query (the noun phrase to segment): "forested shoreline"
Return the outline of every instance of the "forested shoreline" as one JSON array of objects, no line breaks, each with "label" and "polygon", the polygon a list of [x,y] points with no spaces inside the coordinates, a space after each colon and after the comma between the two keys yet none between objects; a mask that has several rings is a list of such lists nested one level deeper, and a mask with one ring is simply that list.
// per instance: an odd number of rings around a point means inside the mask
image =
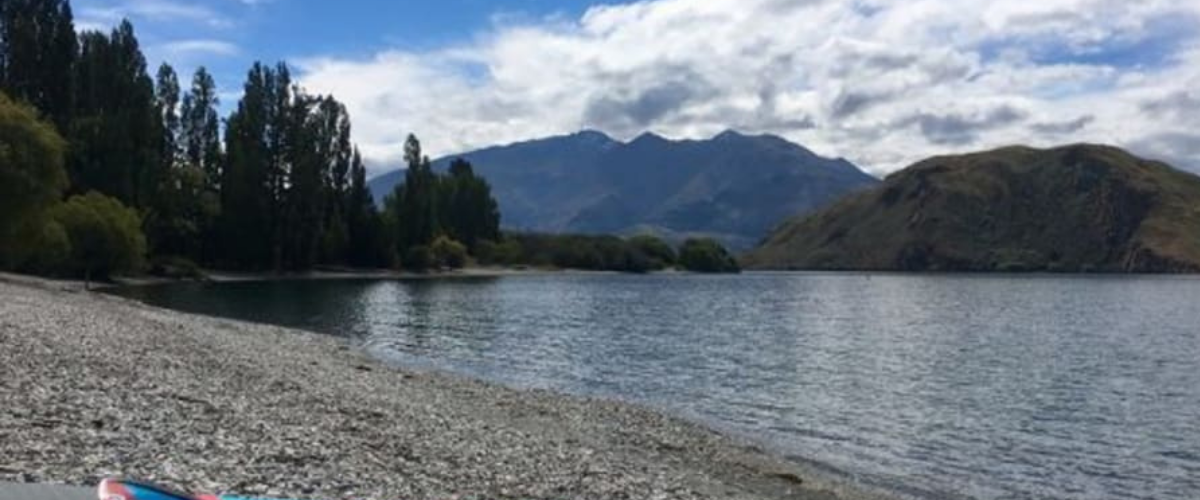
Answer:
[{"label": "forested shoreline", "polygon": [[[193,276],[201,268],[247,271],[294,272],[324,267],[425,269],[463,266],[472,261],[497,265],[540,265],[643,272],[684,264],[656,249],[666,244],[611,237],[505,235],[500,232],[500,212],[489,185],[466,161],[456,160],[446,172],[435,172],[414,135],[405,144],[406,179],[378,208],[368,189],[364,159],[351,139],[351,122],[345,106],[332,96],[311,94],[294,81],[287,63],[251,65],[235,108],[222,120],[216,82],[203,66],[196,70],[185,87],[173,67],[164,62],[151,76],[132,24],[124,20],[110,32],[76,31],[70,4],[65,0],[7,0],[0,8],[0,190],[5,215],[0,224],[0,267],[39,274],[96,277],[145,271],[172,276]],[[729,270],[737,267],[722,249],[695,270]],[[712,253],[712,241],[691,241],[680,250],[699,246]]]}]

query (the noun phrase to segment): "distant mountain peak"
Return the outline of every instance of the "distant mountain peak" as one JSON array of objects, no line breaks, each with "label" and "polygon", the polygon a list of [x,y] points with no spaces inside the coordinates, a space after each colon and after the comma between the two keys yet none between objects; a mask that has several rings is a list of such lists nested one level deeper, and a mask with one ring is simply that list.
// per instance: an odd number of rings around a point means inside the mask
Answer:
[{"label": "distant mountain peak", "polygon": [[[650,228],[674,241],[691,236],[712,236],[737,249],[749,248],[786,217],[820,207],[851,191],[875,185],[878,180],[843,162],[807,153],[804,149],[773,136],[747,136],[731,130],[713,139],[673,140],[648,131],[625,143],[599,131],[586,129],[574,133],[470,151],[434,161],[433,168],[443,171],[456,156],[466,159],[492,184],[506,228],[524,231],[625,234]],[[380,201],[404,178],[398,171],[371,181],[372,194]]]},{"label": "distant mountain peak", "polygon": [[647,143],[670,142],[670,140],[662,136],[650,131],[646,131],[639,135],[630,142],[630,144],[641,143]]},{"label": "distant mountain peak", "polygon": [[567,136],[572,138],[590,142],[601,143],[613,143],[617,141],[605,133],[594,129],[584,129]]},{"label": "distant mountain peak", "polygon": [[726,129],[713,137],[712,140],[717,141],[725,140],[742,139],[749,137],[733,129]]}]

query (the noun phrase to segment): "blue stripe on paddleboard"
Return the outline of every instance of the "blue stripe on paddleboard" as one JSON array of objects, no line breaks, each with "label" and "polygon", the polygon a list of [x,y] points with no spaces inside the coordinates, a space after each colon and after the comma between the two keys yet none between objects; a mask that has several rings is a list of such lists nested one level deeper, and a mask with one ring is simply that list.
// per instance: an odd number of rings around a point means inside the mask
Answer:
[{"label": "blue stripe on paddleboard", "polygon": [[[134,496],[138,500],[183,500],[181,497],[164,492],[134,484],[128,483],[123,484]],[[274,499],[226,496],[218,496],[222,500],[287,500],[285,499]]]},{"label": "blue stripe on paddleboard", "polygon": [[245,497],[223,496],[218,497],[222,500],[287,500],[285,499],[275,499],[255,498]]}]

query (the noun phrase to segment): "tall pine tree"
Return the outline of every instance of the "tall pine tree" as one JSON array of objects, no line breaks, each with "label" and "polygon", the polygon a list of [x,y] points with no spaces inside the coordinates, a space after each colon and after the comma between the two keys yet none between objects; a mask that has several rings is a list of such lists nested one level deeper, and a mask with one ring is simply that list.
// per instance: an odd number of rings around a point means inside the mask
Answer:
[{"label": "tall pine tree", "polygon": [[49,118],[61,133],[67,131],[72,115],[75,91],[73,67],[77,56],[78,44],[71,8],[67,0],[2,0],[0,4],[0,88],[16,99],[27,101]]}]

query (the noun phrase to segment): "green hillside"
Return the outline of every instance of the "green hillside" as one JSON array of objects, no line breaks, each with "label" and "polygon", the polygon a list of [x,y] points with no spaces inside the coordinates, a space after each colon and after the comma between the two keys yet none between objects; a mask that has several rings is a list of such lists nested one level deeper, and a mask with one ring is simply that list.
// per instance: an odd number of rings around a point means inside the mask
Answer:
[{"label": "green hillside", "polygon": [[1046,150],[1015,146],[976,154],[930,158],[888,177],[879,187],[849,196],[814,214],[785,222],[743,260],[746,267],[760,269],[801,269],[933,271],[1200,272],[1200,178],[1162,163],[1139,158],[1117,148],[1093,145],[1073,145]]}]

